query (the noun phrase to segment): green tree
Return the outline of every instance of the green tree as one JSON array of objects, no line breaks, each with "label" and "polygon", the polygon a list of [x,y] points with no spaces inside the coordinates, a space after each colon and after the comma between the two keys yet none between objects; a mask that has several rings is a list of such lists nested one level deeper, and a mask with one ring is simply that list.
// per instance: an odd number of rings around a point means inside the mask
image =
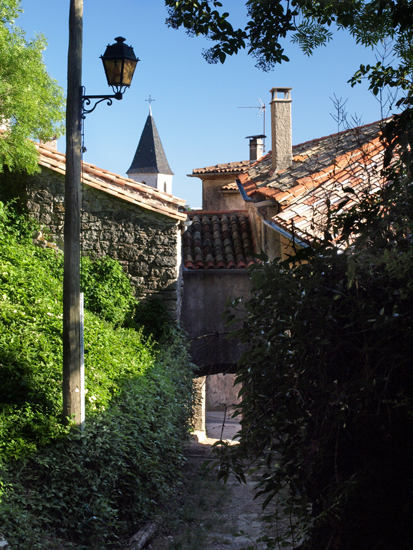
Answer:
[{"label": "green tree", "polygon": [[[226,477],[231,470],[242,480],[252,462],[260,476],[259,490],[269,503],[274,497],[282,504],[279,513],[292,519],[283,541],[293,540],[302,550],[336,549],[353,550],[368,548],[392,550],[409,550],[412,541],[411,510],[412,473],[411,468],[411,437],[413,408],[411,351],[413,312],[413,254],[412,239],[413,219],[412,174],[413,110],[410,103],[405,103],[405,109],[385,126],[383,138],[387,146],[385,167],[388,183],[381,192],[360,197],[357,206],[344,213],[330,211],[323,239],[283,263],[263,261],[252,273],[253,287],[251,300],[243,307],[243,327],[234,334],[250,347],[240,360],[237,381],[243,384],[243,400],[240,406],[243,422],[239,445],[228,447],[221,455],[220,475]],[[235,301],[227,312],[227,320],[240,319],[234,313]],[[282,538],[270,541],[270,548],[277,548]]]},{"label": "green tree", "polygon": [[412,85],[411,77],[413,66],[412,28],[413,12],[413,3],[409,0],[326,0],[315,2],[311,0],[247,0],[245,4],[248,18],[244,28],[234,28],[230,21],[232,15],[222,10],[223,4],[217,0],[164,0],[168,11],[167,25],[174,28],[184,27],[190,36],[204,35],[216,44],[204,52],[204,57],[211,63],[224,62],[227,57],[248,48],[248,53],[256,58],[258,67],[264,70],[271,70],[279,63],[287,61],[285,42],[287,38],[299,44],[305,54],[311,55],[316,48],[327,44],[333,37],[333,29],[346,30],[354,37],[355,41],[368,47],[373,47],[386,39],[392,39],[395,57],[390,65],[385,66],[380,61],[374,66],[361,65],[353,79],[353,84],[365,77],[370,79],[371,90],[377,94],[381,85],[400,86],[410,90]]},{"label": "green tree", "polygon": [[63,91],[48,74],[41,54],[46,47],[46,39],[42,34],[27,42],[25,33],[14,24],[21,11],[20,0],[2,0],[0,8],[0,172],[6,166],[11,170],[34,172],[38,169],[36,147],[27,138],[46,141],[63,134],[64,104]]}]

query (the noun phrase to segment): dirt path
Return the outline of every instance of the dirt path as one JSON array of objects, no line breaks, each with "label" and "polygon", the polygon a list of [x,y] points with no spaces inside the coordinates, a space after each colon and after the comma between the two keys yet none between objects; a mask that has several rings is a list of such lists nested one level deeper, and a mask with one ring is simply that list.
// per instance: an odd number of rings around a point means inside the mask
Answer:
[{"label": "dirt path", "polygon": [[[226,484],[217,481],[214,473],[204,471],[201,466],[211,453],[211,446],[216,440],[208,439],[201,443],[192,443],[189,448],[188,459],[184,474],[185,478],[179,498],[168,507],[163,526],[157,537],[148,548],[155,550],[238,550],[245,548],[263,549],[267,547],[263,542],[258,545],[252,543],[262,534],[261,505],[252,499],[254,482],[250,480],[245,484],[241,485],[232,478]],[[237,536],[241,531],[245,531],[245,535]]]}]

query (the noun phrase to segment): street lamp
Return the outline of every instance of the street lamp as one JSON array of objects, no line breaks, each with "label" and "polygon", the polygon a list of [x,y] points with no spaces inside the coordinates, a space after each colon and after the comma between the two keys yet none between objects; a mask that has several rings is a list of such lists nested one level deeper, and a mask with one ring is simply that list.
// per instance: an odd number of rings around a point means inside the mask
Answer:
[{"label": "street lamp", "polygon": [[[115,39],[116,43],[108,46],[102,58],[109,86],[113,89],[115,95],[95,96],[85,96],[85,89],[81,86],[82,78],[83,0],[70,0],[69,28],[68,76],[66,119],[66,165],[65,188],[64,257],[63,303],[63,417],[73,419],[75,425],[81,425],[83,420],[82,416],[81,395],[82,382],[81,371],[80,266],[81,194],[81,153],[82,149],[81,134],[82,119],[96,108],[97,104],[105,100],[111,105],[113,99],[120,100],[126,88],[130,86],[134,71],[138,61],[131,47],[124,44],[125,39],[120,37]],[[91,110],[84,107],[90,105],[91,100],[97,100]]]},{"label": "street lamp", "polygon": [[[110,106],[112,103],[112,99],[121,100],[126,89],[130,86],[136,66],[139,60],[135,55],[132,47],[125,44],[125,38],[121,37],[116,37],[116,44],[108,45],[104,54],[100,57],[102,60],[108,84],[112,89],[115,95],[85,95],[85,88],[82,86],[82,118],[94,110],[98,103],[107,100]],[[85,105],[89,106],[92,99],[97,99],[94,105],[91,109],[86,109]]]}]

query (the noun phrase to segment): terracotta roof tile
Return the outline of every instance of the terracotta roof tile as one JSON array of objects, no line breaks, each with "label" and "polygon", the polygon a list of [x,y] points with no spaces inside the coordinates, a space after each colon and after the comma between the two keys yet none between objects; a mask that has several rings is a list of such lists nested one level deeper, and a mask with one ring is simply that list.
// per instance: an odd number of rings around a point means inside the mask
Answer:
[{"label": "terracotta roof tile", "polygon": [[239,173],[243,171],[247,168],[251,166],[250,161],[239,161],[237,162],[225,163],[207,167],[194,169],[191,176],[207,175],[216,174],[234,174]]},{"label": "terracotta roof tile", "polygon": [[274,187],[284,191],[290,188],[297,182],[302,183],[300,179],[311,175],[312,181],[317,181],[327,175],[334,166],[338,167],[345,166],[354,155],[360,160],[375,149],[380,152],[381,146],[379,135],[382,122],[377,122],[356,129],[348,130],[332,135],[306,142],[293,147],[293,161],[291,167],[278,173],[273,174],[271,162],[271,152],[252,165],[242,176],[242,183],[251,180],[256,183],[258,188],[263,187]]},{"label": "terracotta roof tile", "polygon": [[238,193],[238,187],[235,181],[230,183],[225,185],[221,187],[221,191],[237,191]]},{"label": "terracotta roof tile", "polygon": [[[381,174],[384,152],[384,147],[380,140],[381,129],[385,123],[381,121],[304,143],[293,147],[293,161],[291,166],[282,172],[272,173],[271,153],[259,160],[244,173],[239,178],[247,194],[260,200],[260,197],[271,198],[278,202],[281,208],[278,214],[272,218],[272,223],[293,234],[299,239],[311,242],[314,237],[320,236],[327,212],[327,198],[334,209],[348,209],[355,204],[357,194],[367,192],[374,193],[384,185],[385,181]],[[350,187],[355,193],[347,191]]]},{"label": "terracotta roof tile", "polygon": [[256,262],[253,256],[254,250],[253,240],[248,217],[246,212],[236,211],[217,212],[191,211],[187,213],[192,223],[185,232],[183,236],[183,244],[184,266],[188,269],[243,269]]},{"label": "terracotta roof tile", "polygon": [[[82,162],[82,183],[100,190],[117,197],[128,202],[133,203],[145,209],[157,212],[177,220],[186,220],[186,214],[178,211],[178,208],[185,205],[185,201],[173,196],[143,184],[138,183],[130,179],[97,167],[91,164]],[[64,175],[66,167],[66,155],[45,145],[36,143],[36,147],[39,153],[39,165]]]}]

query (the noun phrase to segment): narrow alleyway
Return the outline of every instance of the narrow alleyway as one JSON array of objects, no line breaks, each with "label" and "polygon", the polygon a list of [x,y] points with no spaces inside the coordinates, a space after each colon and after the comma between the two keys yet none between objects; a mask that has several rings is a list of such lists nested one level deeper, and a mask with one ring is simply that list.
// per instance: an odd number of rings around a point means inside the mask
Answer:
[{"label": "narrow alleyway", "polygon": [[[211,456],[211,445],[221,436],[223,413],[208,413],[206,418],[208,439],[202,442],[192,442],[189,449],[188,460],[185,470],[181,493],[175,502],[171,502],[162,527],[156,538],[148,548],[154,550],[240,550],[245,548],[262,549],[267,548],[264,543],[255,544],[256,540],[267,526],[261,522],[262,512],[260,503],[253,500],[254,481],[249,478],[246,484],[240,484],[231,478],[226,484],[217,481],[214,473],[206,471],[200,466]],[[227,420],[222,435],[223,439],[232,439],[239,428],[239,423],[234,420]]]}]

